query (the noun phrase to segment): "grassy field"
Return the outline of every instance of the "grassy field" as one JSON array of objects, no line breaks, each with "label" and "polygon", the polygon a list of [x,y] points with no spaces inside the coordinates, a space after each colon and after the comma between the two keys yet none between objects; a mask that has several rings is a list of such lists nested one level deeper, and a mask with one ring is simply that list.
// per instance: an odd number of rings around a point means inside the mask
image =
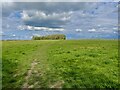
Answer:
[{"label": "grassy field", "polygon": [[118,83],[118,41],[116,40],[60,40],[62,41],[56,40],[46,40],[42,41],[33,40],[29,41],[2,41],[2,70],[3,88],[27,88],[25,87],[32,88],[118,88],[120,85],[120,83]]}]

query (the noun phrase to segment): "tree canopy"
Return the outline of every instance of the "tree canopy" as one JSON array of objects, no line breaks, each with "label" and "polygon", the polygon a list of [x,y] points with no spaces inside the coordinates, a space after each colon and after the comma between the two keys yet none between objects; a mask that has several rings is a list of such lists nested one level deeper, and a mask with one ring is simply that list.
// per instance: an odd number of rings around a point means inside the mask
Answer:
[{"label": "tree canopy", "polygon": [[63,34],[55,34],[53,35],[40,36],[34,36],[33,35],[32,40],[65,40],[66,38],[67,37]]}]

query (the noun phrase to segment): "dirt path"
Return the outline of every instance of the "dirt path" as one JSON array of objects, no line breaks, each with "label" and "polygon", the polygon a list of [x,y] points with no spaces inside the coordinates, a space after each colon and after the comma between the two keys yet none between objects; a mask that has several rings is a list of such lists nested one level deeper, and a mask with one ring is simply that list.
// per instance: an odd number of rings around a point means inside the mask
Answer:
[{"label": "dirt path", "polygon": [[[48,66],[46,62],[47,62],[46,55],[47,57],[46,53],[47,47],[48,49],[50,44],[51,45],[55,43],[54,41],[53,43],[49,44],[45,43],[47,44],[42,46],[34,52],[36,53],[32,55],[34,56],[32,57],[36,57],[36,60],[35,58],[31,64],[30,68],[27,72],[27,74],[25,78],[25,82],[23,83],[22,88],[32,88],[40,82],[38,81],[33,81],[33,84],[31,85],[29,85],[29,80],[34,77],[34,76],[37,77],[35,75],[38,75],[37,78],[39,76],[40,77],[39,75],[40,73],[39,70],[40,69],[36,69],[37,65],[39,68],[39,63],[42,63],[41,67],[47,68]],[[38,73],[34,75],[32,73],[35,71],[38,71],[39,73]],[[59,84],[55,85],[55,86],[59,86],[57,85]],[[33,77],[31,76],[33,75]]]},{"label": "dirt path", "polygon": [[31,67],[29,71],[28,69],[27,76],[25,78],[25,83],[23,84],[23,88],[28,88],[29,86],[28,81],[34,69],[35,65],[37,65],[37,63],[35,59],[31,64]]}]

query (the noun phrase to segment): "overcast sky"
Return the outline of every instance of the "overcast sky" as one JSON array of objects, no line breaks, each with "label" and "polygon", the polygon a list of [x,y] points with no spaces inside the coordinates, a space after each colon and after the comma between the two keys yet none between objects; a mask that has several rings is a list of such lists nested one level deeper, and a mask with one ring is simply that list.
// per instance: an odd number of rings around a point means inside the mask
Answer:
[{"label": "overcast sky", "polygon": [[0,36],[1,34],[3,38],[1,39],[31,39],[32,36],[35,35],[39,36],[51,34],[58,34],[58,33],[66,35],[68,39],[72,39],[95,38],[104,38],[113,39],[118,37],[118,3],[116,2],[3,2],[2,5],[2,31],[0,32]]}]

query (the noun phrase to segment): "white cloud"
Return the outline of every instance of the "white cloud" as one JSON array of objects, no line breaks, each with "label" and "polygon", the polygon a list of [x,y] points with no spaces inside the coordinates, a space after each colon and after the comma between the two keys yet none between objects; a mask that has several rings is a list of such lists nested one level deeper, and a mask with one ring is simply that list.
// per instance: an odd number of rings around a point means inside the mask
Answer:
[{"label": "white cloud", "polygon": [[61,32],[65,30],[62,28],[54,28],[42,27],[29,26],[24,25],[22,26],[18,26],[18,29],[21,30],[35,30],[48,31],[57,31]]},{"label": "white cloud", "polygon": [[0,33],[0,37],[1,36],[4,34]]},{"label": "white cloud", "polygon": [[112,28],[115,30],[118,30],[118,28],[116,27]]},{"label": "white cloud", "polygon": [[[33,34],[33,36],[42,36],[39,34]],[[32,39],[32,36],[31,37]]]},{"label": "white cloud", "polygon": [[70,19],[71,17],[72,11],[68,12],[56,13],[55,12],[50,14],[48,14],[42,11],[34,10],[25,10],[21,13],[23,22],[27,25],[41,27],[51,27],[49,28],[54,27],[61,27],[61,26],[66,24]]},{"label": "white cloud", "polygon": [[15,37],[17,35],[13,34],[12,36]]},{"label": "white cloud", "polygon": [[24,3],[26,2],[19,2],[21,3],[17,2],[4,2],[2,3],[3,5],[2,4],[3,12],[3,16],[7,16],[12,12],[18,10],[22,10],[20,11],[25,10],[40,10],[45,12],[46,13],[55,13],[53,12],[57,13],[60,12],[58,13],[67,12],[74,11],[78,10],[83,9],[85,8],[85,4],[87,3],[73,2],[75,3],[71,2],[66,3],[68,2],[51,2],[53,3],[49,2],[31,2],[33,3],[29,2]]},{"label": "white cloud", "polygon": [[41,11],[37,11],[33,10],[32,12],[32,10],[28,11],[26,10],[25,12],[25,10],[21,13],[22,15],[22,19],[25,20],[32,20],[37,18],[38,20],[41,19],[57,19],[65,21],[70,19],[70,14],[71,16],[72,12],[65,13],[67,12],[58,13],[46,14],[45,12]]},{"label": "white cloud", "polygon": [[98,26],[99,27],[101,27],[100,23]]},{"label": "white cloud", "polygon": [[81,29],[76,29],[76,32],[81,32],[83,30]]},{"label": "white cloud", "polygon": [[115,34],[118,32],[113,32]]},{"label": "white cloud", "polygon": [[94,29],[90,29],[87,31],[91,32],[95,32],[97,30],[93,28]]}]

